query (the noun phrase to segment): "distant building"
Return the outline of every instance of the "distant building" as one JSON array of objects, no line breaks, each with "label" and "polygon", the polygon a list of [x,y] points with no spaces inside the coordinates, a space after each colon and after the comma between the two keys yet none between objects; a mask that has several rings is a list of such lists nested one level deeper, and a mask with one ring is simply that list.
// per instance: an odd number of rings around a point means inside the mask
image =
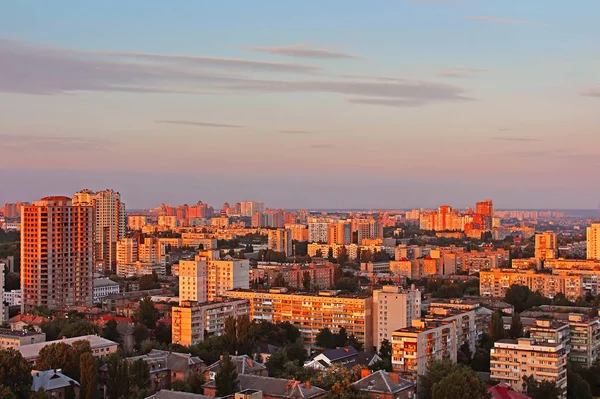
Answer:
[{"label": "distant building", "polygon": [[96,357],[105,358],[116,352],[119,344],[96,335],[88,335],[77,337],[32,344],[21,346],[16,348],[26,360],[34,362],[38,355],[41,349],[48,345],[62,342],[70,345],[77,341],[86,341],[90,343],[92,354]]},{"label": "distant building", "polygon": [[600,260],[600,223],[595,223],[588,227],[587,228],[587,259]]},{"label": "distant building", "polygon": [[385,286],[380,290],[373,290],[373,338],[375,347],[380,348],[382,340],[387,340],[391,343],[393,331],[412,325],[412,320],[421,318],[421,292],[417,290],[412,286],[408,291],[396,286]]},{"label": "distant building", "polygon": [[543,233],[539,233],[535,235],[535,258],[540,260],[553,259],[556,257],[557,251],[557,238],[555,233],[551,232],[545,232]]},{"label": "distant building", "polygon": [[287,229],[278,229],[274,230],[269,230],[268,235],[268,249],[278,252],[282,252],[288,257],[293,255],[292,250],[292,237],[291,230]]},{"label": "distant building", "polygon": [[206,261],[195,260],[191,261],[187,261],[181,260],[179,263],[178,276],[179,274],[179,297],[180,303],[186,301],[203,302],[207,301],[208,266]]},{"label": "distant building", "polygon": [[7,349],[19,347],[25,345],[27,345],[45,342],[46,338],[45,333],[40,333],[33,331],[29,331],[24,329],[20,330],[0,329],[0,349]]},{"label": "distant building", "polygon": [[116,282],[115,282],[108,278],[98,278],[93,280],[93,293],[94,303],[99,303],[103,297],[113,294],[118,294],[120,291],[120,285]]}]

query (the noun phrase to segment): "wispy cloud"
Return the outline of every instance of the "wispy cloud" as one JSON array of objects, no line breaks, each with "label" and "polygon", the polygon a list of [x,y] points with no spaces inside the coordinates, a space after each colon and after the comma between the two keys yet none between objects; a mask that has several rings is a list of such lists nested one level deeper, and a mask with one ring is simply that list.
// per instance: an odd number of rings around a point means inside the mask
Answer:
[{"label": "wispy cloud", "polygon": [[491,140],[498,141],[521,142],[538,142],[542,141],[541,139],[528,137],[508,136],[494,136],[496,137],[491,137]]},{"label": "wispy cloud", "polygon": [[510,19],[498,17],[486,16],[466,16],[463,18],[470,20],[483,21],[496,23],[509,24],[526,24],[529,22],[524,20]]},{"label": "wispy cloud", "polygon": [[444,77],[457,78],[468,78],[473,77],[476,73],[485,71],[485,69],[468,67],[456,67],[454,68],[450,68],[439,71],[436,74],[436,76]]},{"label": "wispy cloud", "polygon": [[381,76],[377,75],[354,74],[347,74],[343,75],[340,75],[340,77],[348,79],[360,79],[376,81],[399,82],[404,82],[408,81],[407,79],[398,77]]},{"label": "wispy cloud", "polygon": [[295,45],[273,47],[264,47],[260,46],[248,47],[246,49],[247,51],[268,53],[297,58],[328,59],[357,59],[361,58],[360,56],[343,52],[333,51],[325,49],[310,47],[306,44],[297,44]]},{"label": "wispy cloud", "polygon": [[[204,57],[197,57],[134,53],[94,52],[72,50],[33,45],[27,42],[1,41],[0,46],[0,92],[46,95],[87,92],[175,93],[220,95],[276,93],[291,95],[297,93],[326,93],[368,98],[354,101],[373,104],[401,106],[414,106],[440,102],[462,101],[468,98],[461,87],[437,82],[377,80],[349,80],[329,79],[323,76],[315,79],[314,68],[296,64],[286,64]],[[259,72],[275,72],[299,74],[305,78],[292,77],[260,78]],[[232,75],[226,71],[235,69],[241,75]]]},{"label": "wispy cloud", "polygon": [[242,128],[245,127],[240,125],[224,124],[218,123],[202,122],[196,121],[174,120],[157,120],[154,122],[161,124],[167,124],[184,125],[204,127],[227,128]]},{"label": "wispy cloud", "polygon": [[587,89],[580,93],[584,96],[595,97],[600,98],[600,87],[596,88],[593,88]]},{"label": "wispy cloud", "polygon": [[279,133],[287,135],[310,135],[311,133],[311,132],[303,130],[280,130]]},{"label": "wispy cloud", "polygon": [[0,141],[4,149],[10,150],[37,149],[41,149],[45,151],[63,152],[82,151],[101,151],[106,150],[110,146],[111,142],[107,140],[95,138],[87,138],[67,136],[45,136],[0,134]]}]

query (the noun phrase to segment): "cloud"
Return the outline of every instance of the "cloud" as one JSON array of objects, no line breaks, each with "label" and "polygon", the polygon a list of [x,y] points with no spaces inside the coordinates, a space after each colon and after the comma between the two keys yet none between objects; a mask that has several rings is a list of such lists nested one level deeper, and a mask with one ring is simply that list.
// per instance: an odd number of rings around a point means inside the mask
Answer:
[{"label": "cloud", "polygon": [[311,132],[303,130],[280,130],[279,133],[289,135],[310,135],[311,133]]},{"label": "cloud", "polygon": [[529,21],[521,20],[509,19],[497,17],[487,16],[465,16],[464,18],[468,20],[482,21],[498,23],[507,24],[527,24],[528,22]]},{"label": "cloud", "polygon": [[444,77],[459,78],[468,78],[472,77],[475,73],[485,71],[485,69],[466,67],[457,67],[453,68],[450,68],[436,72],[436,76]]},{"label": "cloud", "polygon": [[351,103],[361,104],[376,105],[388,106],[393,107],[418,107],[424,104],[423,102],[417,100],[397,99],[373,98],[350,98],[346,100]]},{"label": "cloud", "polygon": [[350,79],[361,79],[378,81],[399,82],[404,82],[408,81],[408,80],[404,78],[384,76],[373,75],[355,74],[347,74],[343,75],[340,75],[340,77]]},{"label": "cloud", "polygon": [[161,124],[189,125],[190,126],[210,127],[221,128],[242,128],[245,126],[237,125],[225,124],[205,122],[192,121],[178,120],[157,120],[154,122]]},{"label": "cloud", "polygon": [[310,148],[315,149],[331,149],[335,147],[331,144],[314,144],[310,146]]},{"label": "cloud", "polygon": [[541,139],[528,137],[508,136],[494,136],[496,137],[491,137],[491,140],[498,141],[523,142],[538,142],[542,141]]},{"label": "cloud", "polygon": [[510,128],[499,128],[498,131],[509,131],[512,129]]},{"label": "cloud", "polygon": [[[315,78],[314,69],[298,64],[287,64],[193,56],[180,56],[153,54],[80,51],[34,45],[29,42],[0,41],[0,92],[43,95],[69,94],[81,92],[180,93],[193,95],[272,94],[321,93],[370,98],[356,101],[370,104],[414,106],[440,102],[462,101],[468,98],[461,87],[436,82],[377,80],[336,80],[321,76]],[[268,78],[261,78],[259,72],[281,72]],[[281,77],[283,72],[296,74],[296,77]],[[230,74],[233,69],[242,74]]]},{"label": "cloud", "polygon": [[357,59],[362,58],[359,56],[342,52],[338,52],[324,49],[312,48],[305,44],[292,45],[275,47],[262,47],[258,46],[245,48],[247,51],[268,53],[297,58],[328,59]]},{"label": "cloud", "polygon": [[584,90],[581,94],[582,96],[595,97],[600,98],[600,87],[598,88],[592,88]]},{"label": "cloud", "polygon": [[102,151],[108,149],[111,142],[106,140],[94,138],[89,138],[62,136],[44,136],[0,134],[0,142],[2,142],[3,149],[10,150],[12,149],[22,151],[27,149],[34,150],[39,149],[43,151],[65,152],[80,151]]}]

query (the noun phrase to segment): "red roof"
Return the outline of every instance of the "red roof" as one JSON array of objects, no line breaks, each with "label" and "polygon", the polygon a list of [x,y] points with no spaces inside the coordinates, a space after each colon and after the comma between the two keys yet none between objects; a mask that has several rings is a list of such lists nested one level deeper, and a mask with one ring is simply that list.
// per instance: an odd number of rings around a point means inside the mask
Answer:
[{"label": "red roof", "polygon": [[492,399],[531,399],[530,397],[521,393],[512,390],[505,384],[502,383],[495,386],[488,386],[488,390],[492,396]]},{"label": "red roof", "polygon": [[118,322],[123,322],[132,323],[132,319],[128,317],[116,316],[108,315],[104,315],[101,319],[105,321],[114,320]]}]

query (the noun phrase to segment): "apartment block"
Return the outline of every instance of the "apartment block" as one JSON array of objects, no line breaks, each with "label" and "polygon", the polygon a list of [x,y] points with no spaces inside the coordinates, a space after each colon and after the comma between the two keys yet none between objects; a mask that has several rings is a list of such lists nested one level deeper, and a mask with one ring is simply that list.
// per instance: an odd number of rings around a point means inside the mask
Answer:
[{"label": "apartment block", "polygon": [[235,299],[226,299],[220,301],[200,303],[189,301],[182,301],[179,306],[173,307],[171,312],[172,316],[172,343],[187,346],[198,344],[208,336],[219,336],[223,334],[225,322],[229,317],[236,317],[249,314],[249,306],[247,300]]},{"label": "apartment block", "polygon": [[225,297],[249,300],[250,306],[250,315],[253,320],[264,320],[275,323],[288,321],[298,327],[306,344],[314,347],[319,330],[327,327],[336,334],[343,326],[349,335],[354,334],[358,340],[367,348],[372,348],[373,344],[372,329],[372,297],[365,295],[351,295],[339,294],[335,291],[322,291],[318,293],[289,293],[285,288],[262,291],[237,290],[226,292]]},{"label": "apartment block", "polygon": [[156,263],[143,262],[137,261],[137,262],[122,264],[117,264],[117,270],[116,274],[121,277],[129,278],[132,277],[140,277],[145,275],[149,275],[155,273],[160,276],[166,275],[166,267]]},{"label": "apartment block", "polygon": [[178,276],[179,274],[179,299],[180,303],[187,301],[199,302],[201,303],[206,302],[208,297],[207,293],[208,281],[208,268],[207,261],[187,261],[183,260],[179,262]]},{"label": "apartment block", "polygon": [[339,221],[329,224],[328,229],[328,244],[347,245],[351,244],[352,240],[352,227],[350,222],[344,221]]},{"label": "apartment block", "polygon": [[298,242],[308,241],[309,237],[308,233],[308,229],[307,225],[301,224],[285,224],[285,228],[291,230],[292,240],[300,241]]},{"label": "apartment block", "polygon": [[595,223],[586,228],[587,236],[586,234],[587,240],[587,259],[600,260],[600,223]]},{"label": "apartment block", "polygon": [[286,283],[286,286],[298,289],[304,289],[304,278],[307,273],[309,277],[310,289],[328,289],[333,286],[334,265],[330,263],[320,264],[311,263],[310,265],[299,265],[297,264],[289,265],[258,264],[258,270],[262,271],[263,278],[265,278],[269,281],[274,281],[277,275],[281,275]]},{"label": "apartment block", "polygon": [[292,256],[292,239],[291,230],[285,229],[278,229],[274,230],[268,230],[268,249],[278,252],[283,252],[287,256]]},{"label": "apartment block", "polygon": [[542,233],[535,234],[535,258],[539,259],[544,261],[548,259],[555,259],[557,252],[557,237],[555,233],[551,232],[546,232]]},{"label": "apartment block", "polygon": [[26,345],[41,343],[46,341],[46,337],[45,333],[39,333],[34,331],[30,331],[24,330],[15,331],[8,329],[0,329],[0,349],[11,349]]},{"label": "apartment block", "polygon": [[531,376],[537,381],[547,380],[554,382],[561,391],[561,398],[566,398],[567,386],[567,351],[562,343],[536,343],[532,338],[521,338],[517,340],[504,339],[496,342],[491,350],[491,379],[505,384],[518,392],[524,392],[523,378]]},{"label": "apartment block", "polygon": [[373,343],[377,349],[380,347],[383,340],[392,341],[392,335],[393,331],[413,325],[412,320],[421,318],[421,292],[415,289],[413,285],[408,291],[396,286],[385,286],[380,290],[373,290]]},{"label": "apartment block", "polygon": [[428,368],[432,362],[447,358],[456,364],[458,347],[456,340],[456,324],[450,321],[427,321],[420,319],[412,320],[412,326],[397,330],[392,333],[392,366],[394,371],[399,372],[402,377],[413,381],[417,381],[417,376],[425,374]]},{"label": "apartment block", "polygon": [[131,230],[142,230],[147,224],[147,217],[142,215],[132,215],[127,217],[127,228]]},{"label": "apartment block", "polygon": [[312,243],[328,243],[328,230],[329,222],[312,222],[308,224],[308,241]]},{"label": "apartment block", "polygon": [[37,306],[45,306],[51,309],[76,306],[92,306],[92,285],[94,265],[94,208],[90,206],[73,206],[71,197],[45,197],[31,206],[22,207],[21,254],[21,288],[23,293],[22,314]]},{"label": "apartment block", "polygon": [[559,293],[563,293],[569,300],[574,301],[578,298],[584,295],[584,280],[582,276],[569,273],[551,274],[537,273],[532,270],[497,269],[489,271],[484,271],[480,273],[480,295],[490,297],[504,297],[506,292],[510,286],[514,284],[526,286],[532,291],[538,291],[544,296],[552,298]]},{"label": "apartment block", "polygon": [[533,325],[528,328],[531,338],[537,343],[562,344],[567,354],[569,353],[570,345],[570,332],[569,323],[562,321],[543,318],[535,320]]},{"label": "apartment block", "polygon": [[211,302],[222,296],[228,291],[236,288],[247,289],[250,287],[249,261],[245,259],[220,259],[219,250],[209,250],[207,251],[200,251],[195,260],[198,261],[205,261],[207,264],[207,300]]}]

